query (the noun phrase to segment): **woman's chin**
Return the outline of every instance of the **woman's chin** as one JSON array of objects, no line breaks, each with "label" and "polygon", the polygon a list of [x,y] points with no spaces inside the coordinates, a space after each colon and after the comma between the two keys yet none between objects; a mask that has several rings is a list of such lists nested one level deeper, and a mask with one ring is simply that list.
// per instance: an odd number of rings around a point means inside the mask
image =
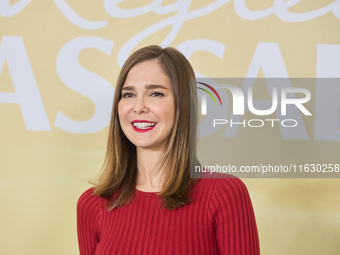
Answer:
[{"label": "woman's chin", "polygon": [[145,143],[138,143],[140,144],[135,144],[137,148],[142,149],[155,149],[158,147],[156,146],[151,144]]},{"label": "woman's chin", "polygon": [[142,142],[134,143],[138,150],[139,149],[156,150],[160,150],[164,149],[164,145],[156,143],[152,143],[149,141],[147,142]]}]

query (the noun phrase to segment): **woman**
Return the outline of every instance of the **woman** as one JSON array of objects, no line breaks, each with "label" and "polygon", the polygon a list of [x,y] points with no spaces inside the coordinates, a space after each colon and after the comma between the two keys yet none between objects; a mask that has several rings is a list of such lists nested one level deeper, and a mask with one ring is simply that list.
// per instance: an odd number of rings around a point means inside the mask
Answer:
[{"label": "woman", "polygon": [[197,255],[222,254],[245,254],[254,255],[259,254],[257,230],[251,202],[246,187],[239,178],[190,179],[190,167],[199,164],[196,157],[196,130],[197,126],[196,105],[197,100],[193,69],[188,61],[179,51],[170,47],[163,49],[158,46],[148,46],[133,53],[125,63],[118,78],[114,99],[105,164],[101,173],[93,187],[84,192],[78,200],[77,209],[77,224],[80,255],[133,254],[193,254]]}]

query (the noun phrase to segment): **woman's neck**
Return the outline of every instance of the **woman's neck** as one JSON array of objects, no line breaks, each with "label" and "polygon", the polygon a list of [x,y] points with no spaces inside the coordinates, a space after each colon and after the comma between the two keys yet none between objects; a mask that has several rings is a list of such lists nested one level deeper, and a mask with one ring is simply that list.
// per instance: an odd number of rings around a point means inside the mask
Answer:
[{"label": "woman's neck", "polygon": [[163,152],[158,150],[152,150],[144,148],[137,148],[137,165],[138,169],[137,184],[136,189],[143,191],[150,192],[155,192],[162,190],[162,185],[164,180],[165,174],[164,168],[161,169],[157,175],[156,170],[157,164],[163,155]]}]

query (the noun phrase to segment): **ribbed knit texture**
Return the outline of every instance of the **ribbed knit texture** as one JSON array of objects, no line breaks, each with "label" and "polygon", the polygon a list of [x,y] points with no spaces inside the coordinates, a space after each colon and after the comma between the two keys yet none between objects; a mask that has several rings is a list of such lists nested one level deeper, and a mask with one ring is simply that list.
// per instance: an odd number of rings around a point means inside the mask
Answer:
[{"label": "ribbed knit texture", "polygon": [[77,224],[80,255],[104,255],[115,254],[138,255],[166,254],[175,255],[211,255],[216,254],[245,255],[260,255],[257,229],[251,202],[247,189],[241,180],[237,178],[224,178],[222,179],[201,179],[193,188],[193,202],[185,206],[172,211],[160,207],[160,197],[155,193],[136,190],[135,195],[129,204],[115,209],[109,212],[104,205],[106,199],[93,195],[93,188],[89,189],[82,194],[78,201],[77,208]]}]

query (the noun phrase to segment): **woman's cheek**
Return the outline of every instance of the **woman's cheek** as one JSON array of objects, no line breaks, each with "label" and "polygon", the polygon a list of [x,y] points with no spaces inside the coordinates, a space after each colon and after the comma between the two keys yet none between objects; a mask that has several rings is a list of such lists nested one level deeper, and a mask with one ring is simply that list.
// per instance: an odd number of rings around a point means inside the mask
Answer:
[{"label": "woman's cheek", "polygon": [[[131,103],[126,102],[122,101],[120,103],[119,101],[118,107],[118,111],[119,115],[125,115],[129,112],[129,110],[131,107]],[[123,117],[125,116],[121,116]]]}]

